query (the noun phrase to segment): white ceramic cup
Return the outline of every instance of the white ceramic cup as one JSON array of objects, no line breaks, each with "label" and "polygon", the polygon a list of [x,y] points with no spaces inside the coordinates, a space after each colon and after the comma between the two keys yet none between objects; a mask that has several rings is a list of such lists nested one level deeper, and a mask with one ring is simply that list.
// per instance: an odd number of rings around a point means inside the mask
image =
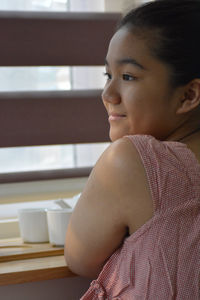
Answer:
[{"label": "white ceramic cup", "polygon": [[33,243],[37,243],[48,242],[49,240],[48,232],[47,219],[47,213],[45,208],[28,208],[26,209],[22,209],[18,210],[19,226],[20,230],[20,234],[24,242]]},{"label": "white ceramic cup", "polygon": [[51,209],[47,211],[47,217],[49,236],[49,240],[52,245],[59,246],[64,246],[65,242],[65,237],[67,229],[68,224],[72,213],[72,209],[71,208],[68,208],[64,209]]}]

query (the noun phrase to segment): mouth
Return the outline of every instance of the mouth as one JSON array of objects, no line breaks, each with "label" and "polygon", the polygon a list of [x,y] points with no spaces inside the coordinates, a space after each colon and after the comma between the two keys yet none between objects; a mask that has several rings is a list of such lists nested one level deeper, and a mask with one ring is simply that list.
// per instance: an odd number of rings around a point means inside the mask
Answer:
[{"label": "mouth", "polygon": [[127,116],[125,114],[111,113],[110,112],[108,120],[111,121],[118,121],[123,119]]}]

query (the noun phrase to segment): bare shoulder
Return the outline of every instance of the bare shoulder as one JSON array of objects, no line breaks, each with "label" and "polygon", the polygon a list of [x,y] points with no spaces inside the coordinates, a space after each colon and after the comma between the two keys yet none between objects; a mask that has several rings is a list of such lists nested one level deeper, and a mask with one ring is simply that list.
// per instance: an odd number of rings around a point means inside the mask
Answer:
[{"label": "bare shoulder", "polygon": [[103,155],[96,166],[95,172],[101,174],[104,179],[104,184],[108,184],[108,189],[113,189],[117,200],[117,205],[119,205],[125,219],[126,219],[129,229],[130,234],[137,230],[141,226],[149,219],[153,216],[153,203],[145,169],[140,156],[134,144],[127,138],[122,138],[111,145]]},{"label": "bare shoulder", "polygon": [[105,169],[109,172],[114,172],[114,176],[119,179],[125,175],[125,174],[133,171],[132,169],[139,171],[139,169],[143,170],[141,159],[135,147],[132,143],[128,138],[122,138],[112,143],[106,150],[102,155],[98,161],[94,169],[96,172],[96,170],[100,171],[101,169]]},{"label": "bare shoulder", "polygon": [[152,203],[145,173],[139,154],[132,143],[126,137],[111,144],[102,155],[91,172],[90,176],[72,215],[68,228],[66,238],[65,255],[68,265],[74,272],[84,276],[88,276],[95,277],[100,271],[105,262],[116,249],[120,247],[128,233],[132,233],[152,216]]},{"label": "bare shoulder", "polygon": [[127,138],[122,138],[111,144],[103,154],[97,163],[93,171],[95,173],[97,172],[100,176],[101,174],[103,179],[110,185],[116,184],[116,188],[126,194],[126,191],[130,192],[134,184],[135,187],[136,183],[143,188],[146,183],[146,176],[144,167],[140,156],[136,148],[132,142]]},{"label": "bare shoulder", "polygon": [[[105,203],[106,207],[108,201],[110,205],[120,212],[118,217],[121,218],[121,221],[128,226],[130,235],[141,226],[149,219],[153,216],[153,203],[145,169],[140,156],[134,144],[127,138],[123,138],[112,143],[102,155],[95,166],[89,179],[86,187],[85,192],[90,192],[86,195],[93,193],[92,199],[98,197]],[[87,201],[89,201],[90,197],[87,197]]]},{"label": "bare shoulder", "polygon": [[143,168],[139,154],[133,143],[127,138],[122,138],[112,143],[104,153],[101,157],[108,162],[113,168],[119,168],[124,171],[129,171],[132,167],[137,168]]}]

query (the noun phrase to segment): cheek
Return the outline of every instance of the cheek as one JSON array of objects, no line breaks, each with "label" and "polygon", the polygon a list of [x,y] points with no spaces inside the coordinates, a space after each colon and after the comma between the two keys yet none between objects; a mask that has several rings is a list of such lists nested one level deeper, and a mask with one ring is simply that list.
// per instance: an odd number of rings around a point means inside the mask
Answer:
[{"label": "cheek", "polygon": [[148,89],[142,81],[140,82],[134,82],[131,84],[130,82],[130,86],[128,83],[127,86],[123,89],[122,94],[122,96],[124,100],[128,104],[132,102],[133,103],[138,103],[138,104],[142,101],[144,101],[147,97],[149,93]]},{"label": "cheek", "polygon": [[134,115],[136,118],[138,113],[139,114],[143,111],[145,111],[148,106],[148,97],[144,92],[139,90],[140,89],[134,89],[136,90],[131,90],[127,91],[126,95],[124,95],[124,105],[128,114],[133,115]]}]

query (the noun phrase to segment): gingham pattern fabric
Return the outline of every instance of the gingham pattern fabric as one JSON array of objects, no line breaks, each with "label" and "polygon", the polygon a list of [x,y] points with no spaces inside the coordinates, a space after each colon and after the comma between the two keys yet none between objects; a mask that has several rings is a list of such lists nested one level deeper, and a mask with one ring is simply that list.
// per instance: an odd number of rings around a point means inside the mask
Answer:
[{"label": "gingham pattern fabric", "polygon": [[127,300],[200,300],[200,165],[192,152],[184,144],[177,142],[160,142],[151,136],[143,135],[136,135],[134,136],[128,136],[138,151],[145,169],[154,205],[154,216],[138,230],[125,240],[122,247],[115,252],[106,263],[97,280],[92,281],[91,286],[81,300],[112,300],[116,299]]}]

